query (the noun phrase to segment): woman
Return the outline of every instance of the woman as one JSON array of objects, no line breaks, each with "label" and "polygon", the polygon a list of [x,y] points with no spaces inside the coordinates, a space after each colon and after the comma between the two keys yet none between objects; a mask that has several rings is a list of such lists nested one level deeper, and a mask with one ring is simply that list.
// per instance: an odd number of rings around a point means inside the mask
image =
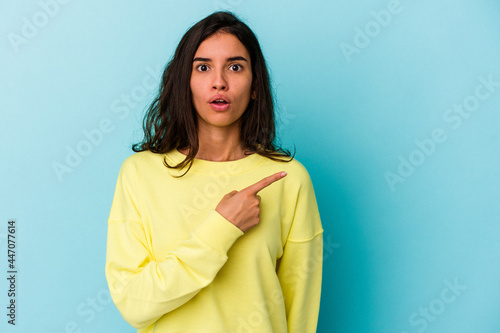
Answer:
[{"label": "woman", "polygon": [[294,332],[301,333],[316,332],[321,290],[323,231],[313,188],[308,172],[301,163],[293,159],[285,160],[291,153],[274,147],[275,124],[267,68],[258,42],[252,31],[231,13],[217,12],[207,17],[188,30],[180,42],[172,60],[165,69],[159,94],[148,110],[144,123],[145,140],[133,147],[135,153],[125,160],[120,170],[108,223],[108,239],[105,271],[112,298],[125,320],[141,332],[257,332],[261,333]]}]

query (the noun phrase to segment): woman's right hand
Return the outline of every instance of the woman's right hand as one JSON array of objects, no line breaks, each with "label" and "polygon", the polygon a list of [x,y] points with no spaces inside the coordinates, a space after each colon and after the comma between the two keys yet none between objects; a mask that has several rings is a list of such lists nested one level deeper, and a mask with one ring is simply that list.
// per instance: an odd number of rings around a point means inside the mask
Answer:
[{"label": "woman's right hand", "polygon": [[257,193],[264,188],[286,176],[286,172],[280,172],[265,178],[254,184],[247,187],[240,191],[235,190],[225,195],[216,207],[216,211],[237,227],[244,232],[259,224],[260,220],[259,216],[260,212],[259,204],[261,199]]}]

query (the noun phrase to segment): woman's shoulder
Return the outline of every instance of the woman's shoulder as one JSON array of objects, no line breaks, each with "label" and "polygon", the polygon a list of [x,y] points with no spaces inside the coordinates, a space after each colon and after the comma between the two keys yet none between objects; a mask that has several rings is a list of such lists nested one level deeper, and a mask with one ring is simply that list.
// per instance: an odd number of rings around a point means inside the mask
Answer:
[{"label": "woman's shoulder", "polygon": [[154,153],[148,150],[144,151],[136,152],[126,157],[122,163],[121,168],[122,170],[130,172],[140,169],[144,169],[145,167],[154,165],[156,161],[163,159],[164,154]]},{"label": "woman's shoulder", "polygon": [[283,171],[287,172],[287,178],[291,181],[295,182],[299,184],[307,184],[311,183],[311,179],[308,171],[305,165],[301,161],[294,157],[291,161],[289,157],[283,161],[275,161],[270,159],[265,163],[264,167],[272,165],[272,167],[276,172]]}]

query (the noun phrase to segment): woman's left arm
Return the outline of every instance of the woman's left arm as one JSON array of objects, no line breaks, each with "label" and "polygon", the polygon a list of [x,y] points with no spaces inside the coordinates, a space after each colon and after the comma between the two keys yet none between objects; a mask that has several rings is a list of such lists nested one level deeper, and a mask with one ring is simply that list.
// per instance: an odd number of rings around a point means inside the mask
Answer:
[{"label": "woman's left arm", "polygon": [[305,168],[303,168],[300,185],[291,227],[277,271],[281,286],[286,310],[287,318],[288,333],[316,333],[321,295],[323,248],[323,230],[312,182]]},{"label": "woman's left arm", "polygon": [[278,277],[281,283],[287,316],[287,321],[288,333],[316,333],[319,312],[322,278],[322,262],[323,240],[323,234],[321,231],[311,239],[304,241],[288,241],[282,258],[278,272]]}]

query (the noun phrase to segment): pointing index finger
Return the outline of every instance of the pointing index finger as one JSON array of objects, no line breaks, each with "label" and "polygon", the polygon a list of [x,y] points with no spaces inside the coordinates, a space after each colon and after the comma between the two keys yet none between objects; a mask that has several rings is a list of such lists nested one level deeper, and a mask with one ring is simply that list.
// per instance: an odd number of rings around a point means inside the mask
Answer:
[{"label": "pointing index finger", "polygon": [[256,194],[261,190],[270,185],[278,180],[279,180],[286,176],[288,174],[285,172],[279,172],[267,177],[266,177],[254,184],[249,186],[242,190],[249,192],[253,194]]}]

